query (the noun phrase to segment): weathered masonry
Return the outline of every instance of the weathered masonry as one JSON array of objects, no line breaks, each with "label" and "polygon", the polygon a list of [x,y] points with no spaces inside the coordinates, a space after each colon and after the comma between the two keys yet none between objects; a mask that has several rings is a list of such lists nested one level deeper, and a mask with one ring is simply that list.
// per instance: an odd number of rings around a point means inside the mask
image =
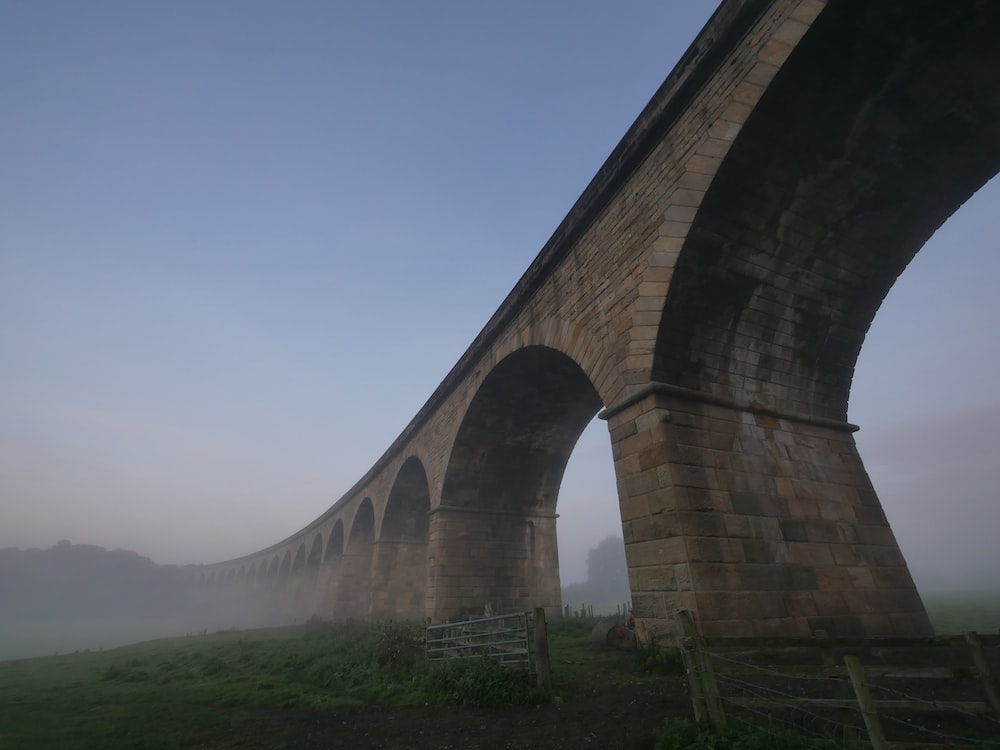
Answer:
[{"label": "weathered masonry", "polygon": [[403,433],[348,493],[296,535],[260,552],[201,569],[195,576],[206,592],[244,606],[247,622],[321,616],[445,618],[491,606],[505,610],[560,605],[555,528],[558,491],[564,467],[580,433],[597,412],[608,421],[635,613],[646,634],[665,630],[678,608],[694,611],[705,634],[907,634],[929,633],[927,616],[860,458],[846,416],[854,364],[873,316],[898,275],[937,227],[1000,168],[1000,7],[994,0],[728,0],[722,4],[493,317]]}]

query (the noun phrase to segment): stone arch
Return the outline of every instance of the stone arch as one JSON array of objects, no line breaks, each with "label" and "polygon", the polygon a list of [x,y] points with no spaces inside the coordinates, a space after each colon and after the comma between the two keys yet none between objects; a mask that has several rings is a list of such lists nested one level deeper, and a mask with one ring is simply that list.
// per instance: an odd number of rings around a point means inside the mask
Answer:
[{"label": "stone arch", "polygon": [[396,476],[383,513],[373,561],[372,614],[419,620],[424,617],[424,604],[427,579],[427,550],[430,504],[430,493],[426,472],[420,459],[412,455],[404,462]]},{"label": "stone arch", "polygon": [[[857,451],[846,417],[854,366],[868,327],[890,287],[925,241],[965,200],[1000,169],[1000,87],[992,74],[1000,65],[993,38],[1000,23],[1000,6],[982,2],[941,11],[927,2],[869,4],[849,1],[829,3],[777,72],[732,143],[683,238],[657,329],[650,386],[611,416],[613,430],[629,428],[639,436],[617,462],[634,469],[618,478],[632,506],[646,508],[627,546],[637,617],[660,620],[676,607],[697,611],[704,633],[742,634],[750,624],[729,619],[752,597],[756,629],[806,635],[819,628],[831,633],[929,633],[930,624]],[[643,483],[638,465],[643,454],[658,457],[659,475]],[[655,522],[682,530],[670,543],[642,530]],[[666,594],[635,581],[666,581]],[[653,558],[644,551],[656,541],[662,553]]]},{"label": "stone arch", "polygon": [[246,579],[247,583],[255,583],[257,580],[257,569],[256,562],[252,562],[247,570]]},{"label": "stone arch", "polygon": [[272,559],[272,560],[268,569],[268,573],[267,577],[275,582],[278,578],[280,563],[278,553]]},{"label": "stone arch", "polygon": [[371,597],[371,572],[375,531],[375,518],[373,502],[369,497],[365,497],[359,504],[355,513],[341,560],[341,569],[337,588],[334,614],[339,617],[364,617],[368,615]]},{"label": "stone arch", "polygon": [[374,540],[375,530],[375,519],[374,508],[371,498],[365,497],[356,510],[347,542],[345,553],[352,554],[364,553],[367,549],[369,551]]},{"label": "stone arch", "polygon": [[621,369],[609,366],[608,342],[605,338],[596,336],[593,330],[579,326],[558,316],[545,316],[542,320],[534,321],[515,336],[496,343],[491,352],[492,358],[488,368],[490,370],[503,360],[519,351],[533,347],[551,349],[562,354],[579,365],[580,369],[587,375],[603,403],[610,403],[624,390]]},{"label": "stone arch", "polygon": [[342,520],[338,519],[335,523],[328,538],[323,560],[329,562],[339,561],[344,552],[344,525]]},{"label": "stone arch", "polygon": [[241,565],[237,573],[236,578],[236,583],[245,583],[246,579],[246,569],[245,565]]},{"label": "stone arch", "polygon": [[283,583],[287,581],[291,573],[292,567],[292,557],[291,550],[287,549],[281,559],[281,563],[278,572],[278,578],[279,582]]},{"label": "stone arch", "polygon": [[[526,346],[503,359],[487,374],[464,415],[449,456],[439,507],[432,510],[430,535],[433,560],[431,572],[435,599],[430,607],[435,620],[482,609],[485,603],[511,611],[539,606],[561,608],[555,526],[557,497],[562,476],[577,439],[603,403],[581,366],[563,353],[545,346]],[[473,544],[480,554],[471,561],[467,550]]]},{"label": "stone arch", "polygon": [[[992,74],[1000,65],[993,39],[1000,22],[1000,8],[988,2],[940,10],[920,1],[894,4],[830,3],[769,86],[733,144],[690,229],[674,271],[659,330],[652,379],[729,398],[746,394],[753,403],[844,422],[854,365],[872,318],[897,277],[936,229],[1000,169],[1000,88]],[[847,47],[849,54],[829,55],[834,46]]]},{"label": "stone arch", "polygon": [[293,574],[303,569],[306,564],[306,550],[305,543],[301,542],[296,549],[296,552],[291,565],[291,573]]},{"label": "stone arch", "polygon": [[322,532],[317,532],[310,547],[309,553],[306,562],[307,567],[311,569],[317,568],[322,560],[323,546]]},{"label": "stone arch", "polygon": [[[339,616],[337,609],[338,593],[342,569],[342,562],[344,551],[344,522],[338,518],[333,525],[327,538],[321,562],[317,564],[319,569],[316,585],[316,612],[324,617]],[[322,549],[322,540],[320,536],[320,545]]]}]

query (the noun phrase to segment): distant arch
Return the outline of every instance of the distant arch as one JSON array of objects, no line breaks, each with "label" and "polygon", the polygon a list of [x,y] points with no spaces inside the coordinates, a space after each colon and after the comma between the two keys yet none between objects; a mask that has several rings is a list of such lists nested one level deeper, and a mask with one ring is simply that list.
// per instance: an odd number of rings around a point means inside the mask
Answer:
[{"label": "distant arch", "polygon": [[391,616],[420,620],[424,617],[427,576],[430,493],[426,472],[420,459],[412,455],[400,467],[386,503],[373,562],[372,615]]},{"label": "distant arch", "polygon": [[306,563],[306,550],[305,543],[303,542],[298,545],[291,567],[291,572],[293,573],[304,568]]},{"label": "distant arch", "polygon": [[286,550],[282,558],[278,573],[279,582],[283,582],[287,580],[291,571],[291,563],[292,561],[291,550]]},{"label": "distant arch", "polygon": [[369,497],[365,497],[356,510],[341,561],[340,581],[337,590],[337,602],[335,608],[336,616],[351,617],[364,617],[368,615],[371,601],[371,591],[373,547],[375,531],[375,517],[373,503]]},{"label": "distant arch", "polygon": [[324,561],[339,561],[344,552],[344,525],[342,520],[338,519],[331,530],[327,543],[324,556]]},{"label": "distant arch", "polygon": [[370,498],[366,497],[359,506],[355,514],[347,544],[346,553],[357,554],[365,551],[369,551],[374,540],[375,526],[375,518],[373,504]]},{"label": "distant arch", "polygon": [[318,532],[315,536],[311,545],[309,553],[306,562],[307,567],[311,569],[317,568],[322,560],[323,546],[322,532]]}]

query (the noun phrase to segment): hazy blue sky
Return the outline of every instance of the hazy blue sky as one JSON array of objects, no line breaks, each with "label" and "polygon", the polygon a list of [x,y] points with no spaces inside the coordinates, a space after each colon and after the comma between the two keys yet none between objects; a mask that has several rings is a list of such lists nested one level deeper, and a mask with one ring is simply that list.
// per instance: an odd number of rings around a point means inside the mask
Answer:
[{"label": "hazy blue sky", "polygon": [[[702,0],[593,2],[202,2],[0,2],[0,546],[50,546],[60,539],[134,549],[161,562],[209,562],[251,552],[296,531],[321,513],[363,474],[413,416],[509,291],[714,9]],[[947,582],[1000,568],[996,468],[1000,444],[998,254],[994,219],[999,188],[991,183],[939,232],[897,284],[875,322],[858,368],[849,417],[863,426],[858,442],[919,583]],[[563,582],[583,579],[585,552],[609,533],[621,533],[605,423],[594,422],[575,451],[560,497]]]}]

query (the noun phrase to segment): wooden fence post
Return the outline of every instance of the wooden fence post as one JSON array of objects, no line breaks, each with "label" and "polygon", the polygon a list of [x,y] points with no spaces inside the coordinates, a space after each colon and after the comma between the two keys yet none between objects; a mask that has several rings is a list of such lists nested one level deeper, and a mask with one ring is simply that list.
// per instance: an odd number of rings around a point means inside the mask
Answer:
[{"label": "wooden fence post", "polygon": [[534,608],[533,616],[534,620],[534,638],[536,670],[538,687],[546,688],[551,687],[551,678],[549,648],[547,634],[547,625],[544,607]]},{"label": "wooden fence post", "polygon": [[986,693],[990,705],[995,712],[1000,713],[1000,691],[995,680],[992,675],[977,633],[973,631],[964,632],[964,637],[971,650],[974,663]]},{"label": "wooden fence post", "polygon": [[686,670],[688,674],[696,721],[701,723],[706,713],[715,730],[721,733],[725,730],[726,721],[714,673],[706,647],[698,632],[692,613],[686,610],[677,612],[677,618],[684,636],[681,641]]},{"label": "wooden fence post", "polygon": [[844,661],[849,673],[852,684],[872,746],[873,750],[888,750],[889,746],[884,736],[879,717],[869,690],[863,668],[857,656],[851,655],[845,655]]}]

